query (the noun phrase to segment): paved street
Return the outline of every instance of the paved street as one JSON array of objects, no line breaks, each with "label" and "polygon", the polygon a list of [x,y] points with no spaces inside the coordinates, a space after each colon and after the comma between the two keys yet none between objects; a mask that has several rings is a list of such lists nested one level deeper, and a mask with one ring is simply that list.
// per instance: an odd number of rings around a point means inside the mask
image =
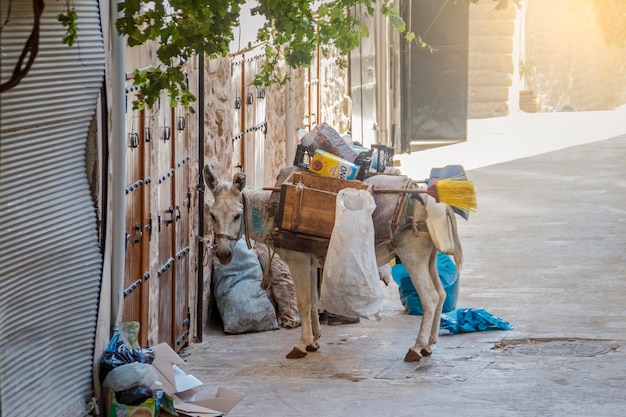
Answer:
[{"label": "paved street", "polygon": [[[203,393],[211,397],[220,385],[247,394],[228,415],[232,417],[272,416],[279,417],[387,416],[468,417],[477,416],[514,417],[613,417],[626,415],[626,193],[626,116],[623,109],[609,114],[551,114],[524,115],[524,122],[507,128],[504,120],[470,121],[470,141],[449,147],[448,154],[458,158],[446,163],[444,147],[401,159],[405,173],[431,154],[431,167],[462,162],[475,183],[479,209],[468,221],[458,220],[466,260],[461,274],[458,307],[482,308],[516,326],[513,331],[492,331],[442,336],[433,355],[417,363],[403,363],[404,355],[415,339],[420,317],[407,315],[399,300],[397,285],[386,288],[385,319],[341,326],[322,326],[321,350],[297,361],[284,358],[299,338],[299,329],[230,336],[214,329],[204,340],[185,351],[186,370],[205,382]],[[529,136],[528,147],[516,143],[517,155],[484,155],[488,140],[507,150],[506,140],[523,140],[525,131]],[[539,129],[533,122],[549,123],[550,128]]]}]

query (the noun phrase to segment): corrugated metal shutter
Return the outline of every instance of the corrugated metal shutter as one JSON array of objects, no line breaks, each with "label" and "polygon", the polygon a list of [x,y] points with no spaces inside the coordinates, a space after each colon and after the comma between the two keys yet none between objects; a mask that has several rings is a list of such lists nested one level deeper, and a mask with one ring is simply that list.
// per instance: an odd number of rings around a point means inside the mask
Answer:
[{"label": "corrugated metal shutter", "polygon": [[[53,416],[78,416],[84,414],[86,402],[92,395],[92,368],[98,299],[101,280],[101,258],[94,205],[90,195],[85,166],[85,149],[89,124],[93,117],[104,74],[104,49],[97,1],[72,0],[71,4],[79,16],[79,42],[71,48],[60,43],[65,31],[55,17],[67,7],[64,1],[46,1],[42,18],[38,55],[27,77],[17,86],[0,96],[0,390],[2,415],[9,417]],[[2,4],[1,22],[6,22],[1,30],[2,82],[7,81],[33,25],[32,1],[13,1]]]}]

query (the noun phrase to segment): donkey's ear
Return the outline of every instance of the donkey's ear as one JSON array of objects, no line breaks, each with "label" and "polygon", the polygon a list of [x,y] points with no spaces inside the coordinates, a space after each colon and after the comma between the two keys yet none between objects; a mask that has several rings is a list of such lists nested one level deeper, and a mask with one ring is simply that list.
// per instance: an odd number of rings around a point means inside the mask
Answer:
[{"label": "donkey's ear", "polygon": [[208,165],[205,165],[203,170],[203,174],[205,182],[209,187],[212,191],[215,191],[219,181]]},{"label": "donkey's ear", "polygon": [[233,193],[237,195],[242,192],[244,188],[246,183],[246,176],[244,173],[240,172],[240,173],[235,174],[233,178],[233,185],[231,189]]}]

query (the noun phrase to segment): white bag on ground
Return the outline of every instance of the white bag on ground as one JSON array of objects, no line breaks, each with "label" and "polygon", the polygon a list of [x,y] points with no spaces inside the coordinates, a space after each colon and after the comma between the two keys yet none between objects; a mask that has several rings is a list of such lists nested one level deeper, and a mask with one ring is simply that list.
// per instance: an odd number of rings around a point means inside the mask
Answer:
[{"label": "white bag on ground", "polygon": [[320,310],[326,310],[331,313],[352,317],[361,317],[367,319],[377,319],[381,317],[384,301],[384,297],[375,256],[374,237],[374,229],[372,214],[376,206],[373,197],[368,191],[351,188],[344,188],[337,193],[335,222],[324,265],[320,296]]}]

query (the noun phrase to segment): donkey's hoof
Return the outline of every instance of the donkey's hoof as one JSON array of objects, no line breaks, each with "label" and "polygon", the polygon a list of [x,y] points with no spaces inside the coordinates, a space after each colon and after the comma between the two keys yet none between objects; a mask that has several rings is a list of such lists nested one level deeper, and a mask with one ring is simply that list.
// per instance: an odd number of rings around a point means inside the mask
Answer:
[{"label": "donkey's hoof", "polygon": [[432,355],[433,352],[432,349],[428,348],[423,348],[420,352],[422,356],[428,356]]},{"label": "donkey's hoof", "polygon": [[319,344],[315,343],[316,344],[313,344],[306,346],[306,351],[309,352],[316,352],[319,348],[320,347]]},{"label": "donkey's hoof", "polygon": [[295,347],[294,347],[291,352],[286,355],[286,358],[291,359],[297,359],[305,357],[307,354],[307,353],[300,350]]},{"label": "donkey's hoof", "polygon": [[421,360],[422,356],[422,355],[411,349],[409,349],[404,359],[405,362],[417,362]]}]

